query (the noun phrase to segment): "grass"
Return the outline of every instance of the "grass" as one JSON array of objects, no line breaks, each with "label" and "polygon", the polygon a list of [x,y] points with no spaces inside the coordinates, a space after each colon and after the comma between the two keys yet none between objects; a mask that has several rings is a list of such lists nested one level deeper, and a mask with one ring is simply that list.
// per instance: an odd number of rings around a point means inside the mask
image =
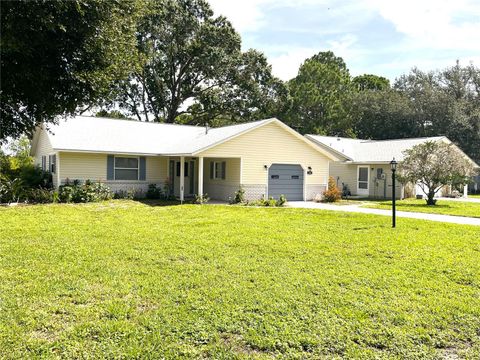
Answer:
[{"label": "grass", "polygon": [[152,206],[131,201],[114,201],[100,204],[32,206],[0,209],[0,357],[5,359],[34,358],[259,358],[319,358],[396,359],[480,358],[480,239],[478,227],[447,224],[399,218],[397,228],[392,230],[388,217],[303,209],[257,208],[222,206]]},{"label": "grass", "polygon": [[476,199],[480,199],[480,194],[474,194],[470,195],[469,193],[468,197]]},{"label": "grass", "polygon": [[[462,202],[460,201],[438,200],[435,206],[430,206],[426,205],[426,201],[421,199],[404,199],[406,200],[396,201],[396,208],[398,211],[417,212],[437,214],[450,215],[468,217],[480,217],[480,203]],[[363,205],[363,207],[382,209],[386,209],[390,210],[392,205],[391,200],[387,201],[384,201]]]}]

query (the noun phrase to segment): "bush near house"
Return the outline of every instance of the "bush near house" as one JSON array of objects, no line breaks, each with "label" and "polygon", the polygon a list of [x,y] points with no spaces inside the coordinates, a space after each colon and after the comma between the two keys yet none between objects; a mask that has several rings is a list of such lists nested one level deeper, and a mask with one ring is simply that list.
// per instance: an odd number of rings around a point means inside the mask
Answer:
[{"label": "bush near house", "polygon": [[93,182],[87,179],[84,184],[80,184],[79,180],[74,180],[72,184],[67,178],[66,184],[60,186],[58,192],[58,198],[59,202],[68,203],[72,202],[75,203],[81,203],[101,201],[105,200],[109,200],[113,198],[113,193],[109,187],[99,182]]},{"label": "bush near house", "polygon": [[342,195],[342,193],[338,188],[336,184],[335,180],[331,175],[329,178],[328,184],[328,188],[323,194],[323,201],[326,202],[336,202],[340,200]]}]

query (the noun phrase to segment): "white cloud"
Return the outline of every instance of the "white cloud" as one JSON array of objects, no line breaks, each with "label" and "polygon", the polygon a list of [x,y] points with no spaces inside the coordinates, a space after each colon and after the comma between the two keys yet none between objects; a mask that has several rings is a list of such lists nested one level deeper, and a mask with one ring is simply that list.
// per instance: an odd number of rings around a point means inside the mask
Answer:
[{"label": "white cloud", "polygon": [[405,34],[411,47],[450,50],[466,49],[480,52],[480,43],[479,39],[480,29],[480,3],[467,0],[422,0],[404,0],[400,2],[379,0],[369,0],[370,5],[385,19],[391,22],[398,32]]},{"label": "white cloud", "polygon": [[237,31],[241,32],[258,30],[263,24],[264,14],[261,8],[262,5],[267,3],[271,0],[245,0],[239,1],[217,0],[209,0],[210,4],[215,13],[216,14],[225,16],[230,20]]},{"label": "white cloud", "polygon": [[[425,70],[441,68],[453,64],[458,57],[466,64],[471,61],[478,65],[480,54],[480,0],[276,0],[245,0],[241,1],[211,0],[212,7],[215,12],[226,16],[243,36],[246,48],[253,47],[267,54],[275,75],[285,80],[295,76],[301,63],[307,58],[321,51],[332,50],[337,56],[342,56],[354,75],[365,72],[382,74],[392,78],[408,70],[415,65]],[[271,10],[288,12],[292,8],[318,9],[318,26],[294,18],[290,23],[280,25],[282,33],[301,34],[297,43],[275,39],[275,43],[269,43],[265,38],[265,30],[276,31],[276,20],[271,15]],[[371,21],[379,17],[390,23],[399,35],[390,45],[379,47],[374,43],[364,43],[362,29],[369,26]],[[307,16],[317,16],[317,13],[306,13]]]}]

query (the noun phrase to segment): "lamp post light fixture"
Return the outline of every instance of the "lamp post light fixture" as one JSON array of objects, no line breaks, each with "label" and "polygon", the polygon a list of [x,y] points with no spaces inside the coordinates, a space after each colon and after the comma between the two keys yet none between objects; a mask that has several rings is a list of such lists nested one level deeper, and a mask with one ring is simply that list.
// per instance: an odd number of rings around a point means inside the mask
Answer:
[{"label": "lamp post light fixture", "polygon": [[392,228],[396,228],[396,197],[395,190],[396,184],[395,186],[396,179],[395,175],[397,166],[397,162],[394,157],[391,162],[390,162],[392,174]]}]

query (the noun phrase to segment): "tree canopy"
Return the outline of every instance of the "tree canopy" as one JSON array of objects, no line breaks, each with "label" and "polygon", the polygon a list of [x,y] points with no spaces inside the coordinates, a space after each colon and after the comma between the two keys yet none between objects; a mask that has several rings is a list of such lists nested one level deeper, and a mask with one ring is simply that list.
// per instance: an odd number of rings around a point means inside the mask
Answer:
[{"label": "tree canopy", "polygon": [[472,65],[463,67],[458,64],[441,71],[425,72],[415,68],[409,73],[399,77],[394,84],[392,89],[372,90],[368,89],[355,93],[351,106],[355,134],[362,138],[384,139],[413,137],[446,136],[460,147],[473,159],[480,162],[480,69]]},{"label": "tree canopy", "polygon": [[38,123],[53,121],[57,115],[73,114],[80,107],[90,107],[108,95],[111,83],[115,80],[126,76],[134,66],[132,62],[136,50],[134,34],[139,3],[132,1],[95,0],[52,1],[33,0],[29,1],[1,1],[1,101],[0,112],[1,116],[0,141],[9,136],[17,137],[23,133],[31,133]]},{"label": "tree canopy", "polygon": [[272,76],[270,67],[264,55],[254,50],[241,52],[241,39],[227,19],[222,16],[215,16],[208,3],[203,0],[163,0],[149,3],[149,7],[144,17],[140,18],[137,39],[137,46],[144,65],[139,71],[133,72],[128,79],[119,83],[117,101],[122,108],[140,120],[151,121],[203,123],[219,117],[233,121],[246,121],[270,115],[279,101],[278,97],[286,93],[281,81]]},{"label": "tree canopy", "polygon": [[427,205],[435,205],[434,195],[444,186],[449,185],[455,186],[468,184],[469,179],[473,174],[473,164],[461,154],[455,146],[441,141],[429,141],[415,146],[405,151],[405,159],[400,163],[399,170],[399,179],[403,182],[411,182],[415,183],[419,182],[424,185],[423,190],[427,196]]},{"label": "tree canopy", "polygon": [[347,108],[347,100],[352,89],[350,75],[345,63],[341,57],[336,57],[332,51],[319,53],[308,59],[301,65],[297,76],[288,82],[291,99],[291,106],[286,119],[291,126],[303,133],[312,133],[336,135],[352,135],[351,128],[351,117]]}]

